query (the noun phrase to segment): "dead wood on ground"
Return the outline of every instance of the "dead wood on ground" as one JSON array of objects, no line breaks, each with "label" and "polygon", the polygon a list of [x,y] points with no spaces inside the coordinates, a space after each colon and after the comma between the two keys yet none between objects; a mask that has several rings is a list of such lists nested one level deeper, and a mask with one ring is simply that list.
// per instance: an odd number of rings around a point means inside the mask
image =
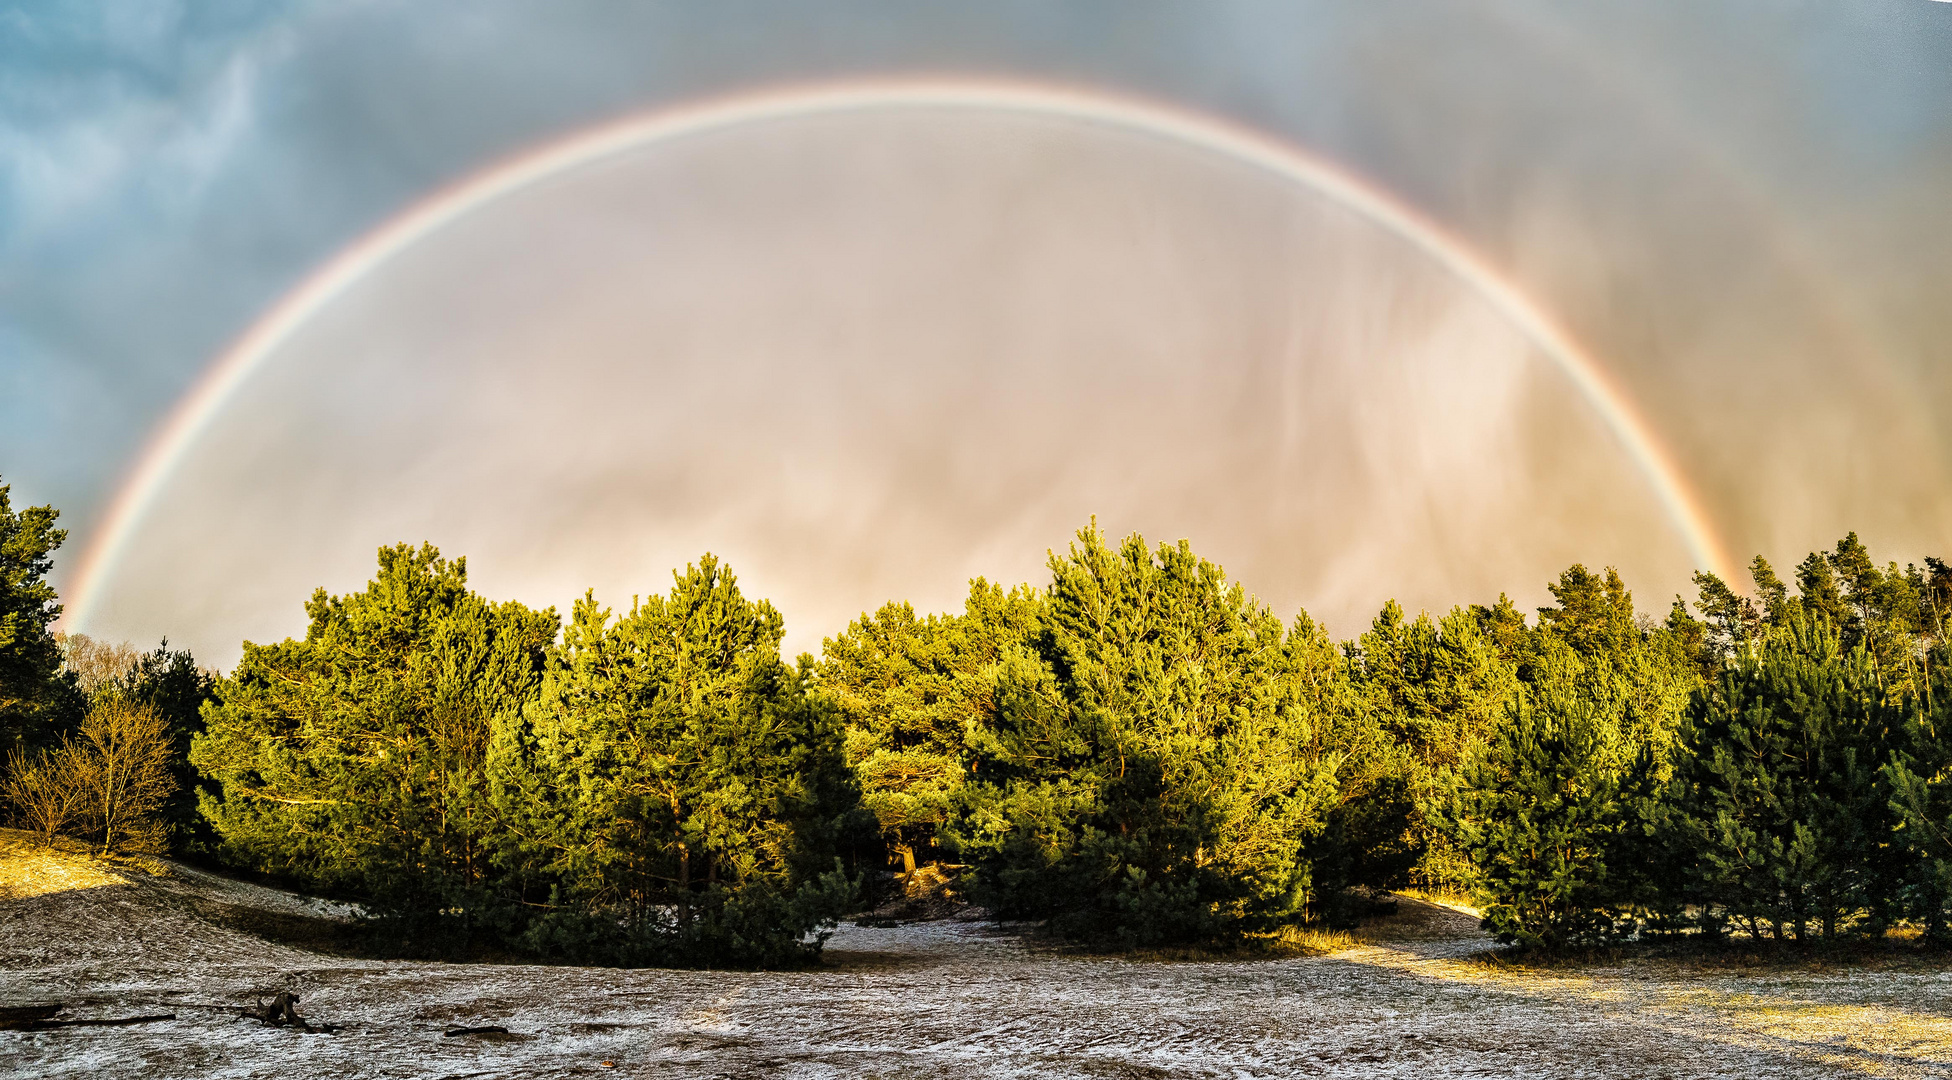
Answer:
[{"label": "dead wood on ground", "polygon": [[174,1020],[174,1013],[111,1018],[54,1019],[65,1006],[56,1004],[0,1008],[0,1030],[41,1031],[73,1027],[115,1027],[154,1022]]}]

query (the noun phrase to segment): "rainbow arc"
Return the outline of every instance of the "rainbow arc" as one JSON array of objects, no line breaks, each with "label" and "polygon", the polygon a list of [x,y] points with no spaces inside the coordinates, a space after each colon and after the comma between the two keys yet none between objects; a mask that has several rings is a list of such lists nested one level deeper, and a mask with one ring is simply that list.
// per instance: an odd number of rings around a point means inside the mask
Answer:
[{"label": "rainbow arc", "polygon": [[1380,188],[1288,142],[1231,121],[1155,102],[1077,88],[966,79],[898,79],[832,83],[761,90],[627,116],[517,154],[432,193],[344,248],[271,307],[207,368],[147,441],[81,560],[67,625],[85,629],[106,581],[168,478],[238,389],[317,313],[389,259],[448,225],[514,192],[627,152],[734,127],[869,110],[955,110],[1037,114],[1140,133],[1224,156],[1300,185],[1379,226],[1415,247],[1482,298],[1574,384],[1638,467],[1697,563],[1737,581],[1724,547],[1682,473],[1627,395],[1596,358],[1510,280],[1459,239]]}]

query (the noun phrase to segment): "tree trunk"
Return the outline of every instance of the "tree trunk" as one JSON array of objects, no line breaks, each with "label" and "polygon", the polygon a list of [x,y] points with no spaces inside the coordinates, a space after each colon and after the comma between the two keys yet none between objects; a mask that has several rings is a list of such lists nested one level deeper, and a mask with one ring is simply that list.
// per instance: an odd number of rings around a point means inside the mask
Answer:
[{"label": "tree trunk", "polygon": [[680,924],[688,926],[690,917],[690,853],[687,846],[680,842],[679,847],[678,901],[677,905]]}]

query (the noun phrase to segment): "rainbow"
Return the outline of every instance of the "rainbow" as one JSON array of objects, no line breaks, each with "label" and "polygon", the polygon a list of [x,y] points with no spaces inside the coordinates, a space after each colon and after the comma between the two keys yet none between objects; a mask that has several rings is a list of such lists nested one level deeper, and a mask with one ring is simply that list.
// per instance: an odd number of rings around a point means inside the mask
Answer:
[{"label": "rainbow", "polygon": [[917,78],[841,82],[767,89],[625,116],[510,157],[430,194],[343,249],[277,302],[214,360],[144,445],[82,557],[71,594],[70,629],[86,627],[104,583],[170,474],[240,386],[305,323],[366,275],[415,243],[496,200],[555,176],[649,145],[744,125],[869,110],[963,110],[1038,114],[1140,133],[1218,154],[1300,185],[1372,222],[1420,250],[1482,298],[1571,380],[1638,466],[1697,562],[1734,581],[1731,561],[1685,479],[1628,397],[1596,359],[1516,286],[1456,237],[1377,187],[1287,142],[1230,121],[1151,101],[1065,87],[966,79]]}]

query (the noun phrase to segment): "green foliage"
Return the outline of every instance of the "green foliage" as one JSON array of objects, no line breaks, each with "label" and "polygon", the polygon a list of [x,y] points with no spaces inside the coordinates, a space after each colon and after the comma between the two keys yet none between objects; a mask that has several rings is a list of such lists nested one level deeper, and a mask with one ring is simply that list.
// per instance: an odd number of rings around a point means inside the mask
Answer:
[{"label": "green foliage", "polygon": [[152,652],[139,656],[121,677],[101,687],[103,696],[146,707],[163,720],[171,745],[170,768],[173,790],[160,811],[172,855],[202,858],[212,855],[218,838],[198,809],[201,794],[219,795],[216,785],[205,782],[189,759],[195,737],[205,730],[202,711],[204,704],[215,700],[216,676],[198,667],[189,651],[169,649],[167,639]]},{"label": "green foliage", "polygon": [[1007,915],[1050,918],[1060,932],[1133,946],[1223,937],[1300,916],[1314,893],[1305,848],[1341,797],[1350,758],[1335,700],[1340,672],[1322,669],[1324,641],[1304,618],[1291,632],[1183,542],[1150,550],[1138,535],[1112,549],[1095,527],[1080,532],[1067,557],[1052,555],[1047,627],[1030,646],[1012,646],[991,669],[993,706],[986,726],[972,734],[977,763],[965,787],[970,810],[957,825],[953,841],[975,868],[972,895]]},{"label": "green foliage", "polygon": [[[1049,588],[1006,590],[978,578],[960,615],[925,615],[891,602],[791,665],[778,655],[784,621],[709,554],[619,619],[586,594],[564,628],[553,611],[487,601],[466,588],[465,561],[402,545],[380,550],[378,574],[362,593],[312,596],[304,639],[246,647],[236,671],[215,680],[166,644],[130,663],[126,646],[100,652],[92,691],[101,716],[140,716],[155,730],[136,817],[162,798],[173,846],[359,900],[393,948],[443,956],[485,947],[584,963],[779,966],[808,961],[883,856],[961,861],[963,891],[1002,918],[1042,919],[1069,937],[1130,947],[1218,941],[1347,915],[1355,887],[1469,885],[1501,940],[1557,950],[1680,928],[1794,938],[1880,932],[1907,919],[1935,939],[1952,938],[1952,748],[1944,679],[1952,567],[1877,565],[1854,533],[1797,564],[1795,595],[1760,556],[1752,564],[1753,598],[1702,572],[1694,611],[1678,596],[1663,622],[1640,617],[1618,572],[1570,567],[1532,626],[1510,599],[1411,618],[1391,601],[1358,639],[1339,645],[1304,613],[1287,627],[1187,545],[1108,544],[1094,524],[1050,564]],[[59,746],[89,701],[48,629],[60,610],[46,578],[62,535],[48,506],[14,513],[0,485],[0,734],[15,752],[6,778],[22,819],[72,819],[75,784],[35,747]]]},{"label": "green foliage", "polygon": [[937,861],[943,830],[956,812],[965,776],[972,762],[967,743],[992,703],[986,669],[1000,661],[1008,648],[1025,645],[1043,626],[1043,599],[1025,586],[1008,592],[977,578],[962,615],[918,618],[911,604],[890,603],[826,642],[816,676],[820,688],[841,716],[847,762],[860,784],[863,806],[875,817],[889,848],[911,872],[917,859]]},{"label": "green foliage", "polygon": [[1707,678],[1712,678],[1717,670],[1751,644],[1759,632],[1761,616],[1753,601],[1739,595],[1718,576],[1709,572],[1696,572],[1694,579],[1699,591],[1699,608],[1702,613],[1705,631],[1704,650],[1709,662],[1705,665]]},{"label": "green foliage", "polygon": [[769,603],[745,599],[730,572],[708,555],[678,578],[669,597],[650,597],[617,622],[589,596],[577,603],[561,649],[521,720],[500,729],[490,754],[491,803],[503,823],[495,858],[545,911],[523,938],[533,947],[577,960],[608,956],[623,962],[777,964],[818,950],[801,944],[805,935],[831,925],[854,899],[853,884],[834,872],[836,844],[847,826],[856,795],[840,754],[838,725],[831,708],[806,692],[809,670],[787,666],[777,654],[784,622]]},{"label": "green foliage", "polygon": [[1618,866],[1628,833],[1628,815],[1621,796],[1625,768],[1618,751],[1624,699],[1599,687],[1569,648],[1547,656],[1534,680],[1515,696],[1505,723],[1497,729],[1484,753],[1470,762],[1442,817],[1456,844],[1477,870],[1472,889],[1484,912],[1484,925],[1501,940],[1551,950],[1604,943],[1614,937],[1621,876]]},{"label": "green foliage", "polygon": [[313,597],[305,640],[253,646],[203,711],[207,729],[193,739],[192,760],[217,786],[201,803],[229,861],[364,900],[386,940],[404,951],[441,953],[481,946],[524,950],[589,962],[779,964],[806,958],[804,936],[846,908],[854,884],[834,871],[833,850],[855,799],[830,713],[804,692],[807,673],[779,661],[780,617],[768,604],[749,602],[710,555],[680,577],[669,598],[652,598],[615,623],[590,597],[578,603],[560,648],[556,613],[487,602],[466,588],[465,562],[403,545],[381,550],[379,574],[362,594]]},{"label": "green foliage", "polygon": [[1880,929],[1892,920],[1893,866],[1882,843],[1892,830],[1889,792],[1878,773],[1904,720],[1902,711],[1886,702],[1871,655],[1861,646],[1846,656],[1834,628],[1819,616],[1799,613],[1766,640],[1760,652],[1744,652],[1712,691],[1696,697],[1685,726],[1665,807],[1668,844],[1678,854],[1686,900],[1702,906],[1711,924],[1734,920],[1753,932],[1802,938],[1813,921],[1831,938],[1851,914],[1864,911],[1870,926]]},{"label": "green foliage", "polygon": [[0,484],[0,753],[48,748],[78,723],[87,706],[73,676],[63,670],[60,648],[50,628],[63,610],[47,577],[52,567],[52,554],[66,538],[66,531],[53,526],[59,515],[50,505],[12,510],[9,485]]},{"label": "green foliage", "polygon": [[365,899],[408,948],[446,948],[492,937],[501,919],[493,904],[480,777],[492,726],[518,713],[540,681],[545,649],[557,632],[555,612],[491,604],[465,589],[465,560],[445,560],[430,546],[381,548],[378,575],[363,592],[332,598],[319,589],[305,608],[311,620],[304,640],[245,646],[245,656],[205,710],[207,730],[193,739],[191,762],[221,790],[202,797],[203,812],[221,838],[221,855],[233,863]]},{"label": "green foliage", "polygon": [[1910,860],[1898,895],[1905,914],[1916,921],[1928,939],[1942,944],[1952,936],[1952,729],[1948,728],[1947,706],[1942,701],[1934,706],[1915,707],[1900,737],[1900,744],[1882,770],[1891,795],[1889,808],[1896,816],[1895,844]]},{"label": "green foliage", "polygon": [[1583,658],[1619,656],[1630,652],[1640,639],[1631,595],[1615,568],[1608,567],[1603,575],[1595,575],[1578,563],[1562,573],[1558,582],[1547,585],[1558,606],[1539,608],[1540,627],[1568,645]]},{"label": "green foliage", "polygon": [[[1409,875],[1425,887],[1454,888],[1469,872],[1443,831],[1430,822],[1428,811],[1457,785],[1460,770],[1480,755],[1518,686],[1518,668],[1486,630],[1488,621],[1456,607],[1438,623],[1423,615],[1406,624],[1400,606],[1392,600],[1348,652],[1363,710],[1376,719],[1390,739],[1392,753],[1367,755],[1370,761],[1389,761],[1388,778],[1377,777],[1374,797],[1357,802],[1355,811],[1373,819],[1364,832],[1382,829],[1384,818],[1376,817],[1387,806],[1397,806],[1407,828],[1396,841],[1397,861],[1415,865],[1414,874],[1351,873],[1346,882],[1388,886]],[[1511,649],[1522,648],[1523,619],[1513,629],[1507,622],[1504,637]],[[1495,628],[1503,612],[1517,613],[1503,598],[1489,622]],[[1371,835],[1367,846],[1381,850],[1385,838]]]},{"label": "green foliage", "polygon": [[1902,747],[1882,769],[1891,794],[1890,809],[1897,819],[1896,844],[1909,859],[1898,895],[1904,914],[1917,921],[1926,938],[1940,944],[1952,937],[1952,739],[1947,738],[1944,712],[1918,710],[1905,730]]}]

